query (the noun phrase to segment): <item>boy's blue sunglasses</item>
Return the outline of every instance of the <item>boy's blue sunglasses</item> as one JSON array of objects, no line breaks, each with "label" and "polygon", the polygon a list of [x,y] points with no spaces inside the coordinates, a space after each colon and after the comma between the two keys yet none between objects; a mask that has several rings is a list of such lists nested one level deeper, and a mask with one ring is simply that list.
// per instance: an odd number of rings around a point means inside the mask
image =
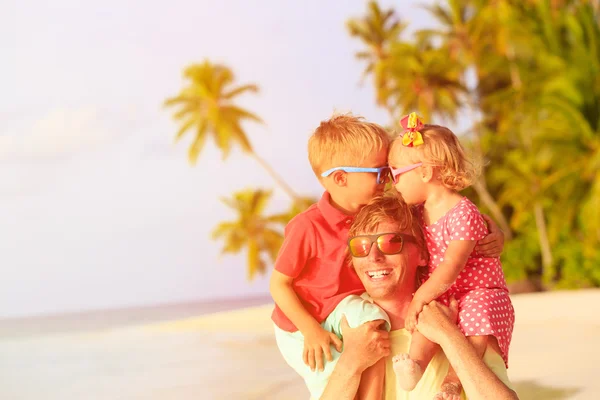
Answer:
[{"label": "boy's blue sunglasses", "polygon": [[326,171],[321,174],[322,177],[327,177],[332,173],[339,170],[350,173],[355,172],[368,172],[377,173],[377,184],[388,183],[391,179],[391,169],[387,166],[375,168],[355,167],[335,167],[330,169]]}]

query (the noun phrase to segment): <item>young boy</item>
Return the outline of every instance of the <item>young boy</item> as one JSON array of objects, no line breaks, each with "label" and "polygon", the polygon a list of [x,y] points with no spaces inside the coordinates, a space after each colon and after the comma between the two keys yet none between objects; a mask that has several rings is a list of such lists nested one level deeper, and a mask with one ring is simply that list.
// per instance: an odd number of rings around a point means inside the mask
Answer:
[{"label": "young boy", "polygon": [[[346,316],[351,327],[375,320],[389,330],[389,318],[379,307],[359,297],[365,290],[347,259],[348,230],[356,213],[376,195],[382,193],[390,177],[387,165],[388,148],[390,141],[388,134],[382,127],[350,115],[339,115],[321,123],[309,140],[308,151],[310,164],[325,191],[320,201],[292,219],[285,229],[285,239],[278,256],[270,283],[270,290],[276,305],[272,315],[278,347],[287,363],[302,376],[313,398],[318,399],[325,387],[342,349],[340,326],[342,314]],[[384,364],[380,363],[363,374],[359,390],[361,398],[380,399],[383,388]]]}]

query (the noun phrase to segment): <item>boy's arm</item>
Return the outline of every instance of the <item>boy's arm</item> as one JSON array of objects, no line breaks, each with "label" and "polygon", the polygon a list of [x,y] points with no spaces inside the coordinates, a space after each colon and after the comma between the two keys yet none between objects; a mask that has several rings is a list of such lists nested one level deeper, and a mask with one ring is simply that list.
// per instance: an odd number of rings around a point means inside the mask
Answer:
[{"label": "boy's arm", "polygon": [[490,217],[484,214],[481,214],[487,225],[489,230],[489,234],[477,242],[475,250],[484,257],[496,258],[500,256],[503,251],[504,247],[505,236],[503,231],[498,226]]},{"label": "boy's arm", "polygon": [[487,366],[453,321],[456,317],[458,310],[456,299],[451,299],[450,308],[444,306],[434,301],[424,307],[418,318],[417,330],[430,340],[440,345],[450,363],[456,372],[462,384],[467,397],[475,399],[504,400],[518,400],[517,394],[503,383]]},{"label": "boy's arm", "polygon": [[270,292],[276,304],[290,320],[303,334],[310,331],[322,327],[304,307],[294,290],[292,284],[293,278],[274,270],[270,280]]},{"label": "boy's arm", "polygon": [[321,326],[304,307],[295,292],[292,286],[293,279],[275,270],[274,269],[270,282],[270,291],[274,300],[278,306],[304,336],[303,362],[313,370],[317,369],[322,372],[324,368],[323,352],[328,362],[333,360],[329,344],[333,344],[338,352],[342,352],[342,342],[334,333],[324,330]]},{"label": "boy's arm", "polygon": [[314,229],[310,223],[297,218],[291,221],[285,229],[285,238],[276,261],[274,270],[270,280],[270,291],[274,301],[284,314],[304,336],[303,362],[313,370],[317,369],[321,371],[324,369],[323,352],[327,360],[332,361],[330,344],[334,345],[338,351],[342,351],[342,342],[334,333],[325,331],[321,326],[305,308],[294,290],[292,283],[296,277],[300,274],[314,254]]}]

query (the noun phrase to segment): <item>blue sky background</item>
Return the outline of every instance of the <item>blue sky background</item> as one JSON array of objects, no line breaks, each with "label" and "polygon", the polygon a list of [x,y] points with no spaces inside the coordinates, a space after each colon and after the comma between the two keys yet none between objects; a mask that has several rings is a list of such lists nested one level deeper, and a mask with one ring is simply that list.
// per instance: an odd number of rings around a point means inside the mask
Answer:
[{"label": "blue sky background", "polygon": [[[162,101],[180,90],[182,68],[205,58],[231,66],[240,83],[256,82],[262,88],[260,95],[244,97],[241,104],[264,118],[268,126],[247,125],[247,131],[256,150],[302,194],[318,196],[322,191],[307,162],[306,141],[314,128],[335,111],[352,111],[380,123],[388,123],[385,112],[376,108],[370,85],[359,86],[363,66],[353,57],[360,44],[348,36],[344,23],[350,17],[365,14],[366,1],[341,1],[215,0],[158,2],[134,0],[74,1],[9,0],[0,4],[0,47],[3,53],[0,71],[0,317],[5,317],[268,294],[266,276],[247,283],[244,256],[219,256],[221,243],[210,241],[210,232],[218,222],[236,217],[218,199],[246,187],[276,188],[272,181],[254,161],[235,150],[225,163],[212,143],[207,144],[196,167],[189,167],[186,158],[186,140],[176,145],[172,142],[176,127],[167,111],[161,108]],[[410,14],[412,30],[432,23],[426,12],[414,6],[424,1],[381,1],[382,6],[393,5],[406,18]],[[288,200],[283,192],[275,190],[270,212],[287,208]]]}]

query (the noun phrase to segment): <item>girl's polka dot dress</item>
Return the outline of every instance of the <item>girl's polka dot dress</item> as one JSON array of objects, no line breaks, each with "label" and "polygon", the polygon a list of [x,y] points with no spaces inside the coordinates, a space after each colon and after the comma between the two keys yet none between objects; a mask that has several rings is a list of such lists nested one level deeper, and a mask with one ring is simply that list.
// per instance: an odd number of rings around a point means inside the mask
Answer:
[{"label": "girl's polka dot dress", "polygon": [[[508,352],[514,325],[514,310],[509,295],[499,258],[490,258],[482,257],[474,251],[453,285],[439,300],[447,304],[449,296],[454,296],[459,302],[459,325],[465,336],[491,335],[497,338],[506,365],[508,368]],[[488,230],[487,226],[476,206],[465,197],[461,201],[436,222],[430,225],[425,225],[421,206],[421,222],[424,228],[430,259],[427,279],[444,259],[444,255],[450,242],[454,240],[470,240],[477,241],[487,236]]]}]

